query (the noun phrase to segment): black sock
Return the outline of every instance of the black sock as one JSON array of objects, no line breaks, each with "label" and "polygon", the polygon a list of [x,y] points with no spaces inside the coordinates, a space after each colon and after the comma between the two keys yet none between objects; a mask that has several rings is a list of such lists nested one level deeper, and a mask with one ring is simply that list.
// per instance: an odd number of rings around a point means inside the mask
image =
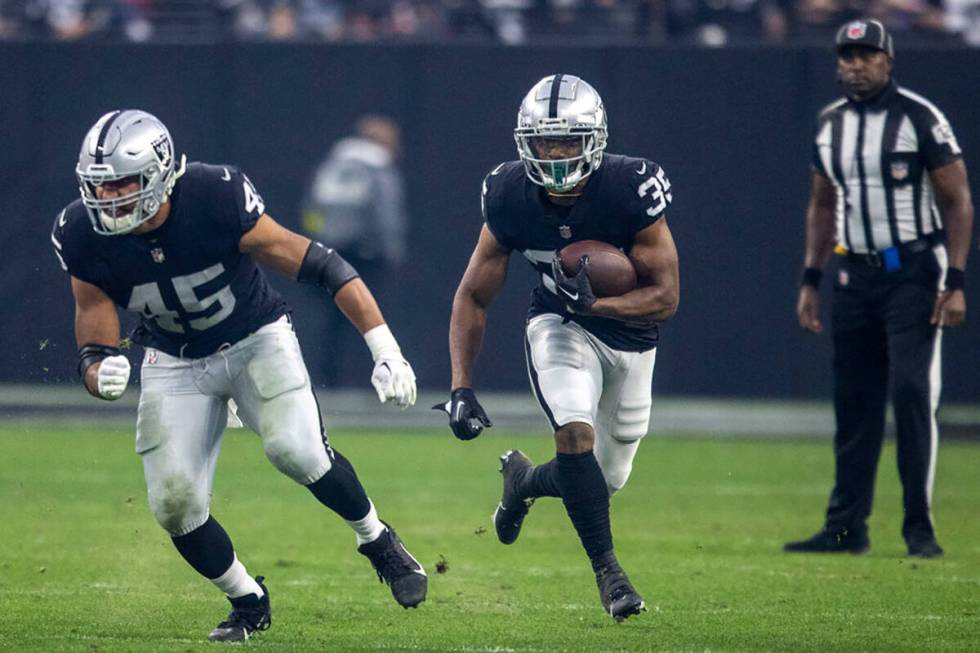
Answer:
[{"label": "black sock", "polygon": [[355,521],[364,518],[370,510],[370,502],[350,462],[339,452],[329,447],[328,451],[332,461],[332,468],[318,480],[306,486],[319,501],[348,521]]},{"label": "black sock", "polygon": [[561,493],[558,481],[558,466],[557,459],[552,459],[546,463],[533,467],[524,475],[519,484],[519,492],[526,498],[551,497],[560,497]]},{"label": "black sock", "polygon": [[187,534],[180,536],[172,537],[172,541],[180,554],[198,573],[209,579],[219,578],[230,568],[234,561],[234,550],[231,540],[223,528],[213,517],[209,516],[208,520],[201,526]]},{"label": "black sock", "polygon": [[592,450],[578,454],[556,454],[557,476],[563,503],[589,557],[594,560],[613,549],[609,515],[609,497],[606,483]]}]

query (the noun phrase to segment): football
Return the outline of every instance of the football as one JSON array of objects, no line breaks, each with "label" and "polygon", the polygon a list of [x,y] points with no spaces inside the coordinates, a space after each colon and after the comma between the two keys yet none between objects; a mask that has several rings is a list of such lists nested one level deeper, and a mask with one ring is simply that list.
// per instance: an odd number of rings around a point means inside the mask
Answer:
[{"label": "football", "polygon": [[637,282],[636,272],[632,262],[626,254],[609,243],[593,240],[584,240],[569,244],[558,253],[565,275],[572,276],[579,272],[581,257],[585,255],[589,256],[589,277],[593,290],[597,297],[608,297],[621,295],[636,288]]}]

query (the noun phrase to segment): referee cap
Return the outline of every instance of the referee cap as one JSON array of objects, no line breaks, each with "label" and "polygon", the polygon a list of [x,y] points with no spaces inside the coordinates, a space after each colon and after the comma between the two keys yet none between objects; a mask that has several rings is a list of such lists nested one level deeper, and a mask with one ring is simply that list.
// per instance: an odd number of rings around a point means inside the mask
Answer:
[{"label": "referee cap", "polygon": [[894,51],[892,38],[882,23],[877,20],[865,18],[851,21],[841,26],[837,32],[835,42],[837,52],[844,47],[852,45],[859,45],[873,48],[884,52],[890,57],[894,57]]}]

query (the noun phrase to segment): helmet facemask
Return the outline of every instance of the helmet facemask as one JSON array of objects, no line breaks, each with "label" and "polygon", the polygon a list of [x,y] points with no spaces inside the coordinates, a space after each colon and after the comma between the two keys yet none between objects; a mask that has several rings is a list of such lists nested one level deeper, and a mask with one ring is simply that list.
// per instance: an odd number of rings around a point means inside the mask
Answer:
[{"label": "helmet facemask", "polygon": [[[543,78],[530,89],[519,107],[514,138],[528,178],[552,194],[568,194],[600,167],[607,140],[607,120],[601,97],[587,82],[573,75],[558,74]],[[543,143],[546,147],[535,147]]]},{"label": "helmet facemask", "polygon": [[[79,186],[84,205],[88,210],[96,231],[104,235],[128,233],[154,216],[159,209],[161,203],[153,197],[151,180],[160,174],[159,170],[146,171],[136,175],[121,176],[113,173],[110,166],[108,170],[92,170],[95,166],[91,166],[87,172],[78,171]],[[138,188],[134,192],[101,199],[97,196],[97,187],[126,180],[138,181]]]},{"label": "helmet facemask", "polygon": [[[558,129],[540,126],[536,128],[515,128],[515,141],[528,176],[533,182],[544,187],[547,191],[555,193],[567,193],[599,167],[605,145],[605,131],[589,127],[562,127]],[[578,144],[578,154],[567,158],[546,158],[540,153],[538,145],[547,141],[558,141]]]}]

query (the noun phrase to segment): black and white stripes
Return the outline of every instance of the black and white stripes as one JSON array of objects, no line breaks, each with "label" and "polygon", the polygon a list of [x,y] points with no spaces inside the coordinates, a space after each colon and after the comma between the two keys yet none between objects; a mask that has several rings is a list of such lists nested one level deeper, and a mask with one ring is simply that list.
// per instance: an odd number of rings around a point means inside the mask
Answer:
[{"label": "black and white stripes", "polygon": [[[824,108],[818,125],[814,165],[817,171],[830,178],[837,189],[836,231],[839,243],[849,251],[859,253],[878,252],[900,244],[920,239],[943,228],[928,173],[936,165],[959,155],[958,147],[943,115],[927,100],[901,87],[892,86],[875,102],[862,103],[840,100]],[[935,135],[949,134],[948,142],[941,142]]]}]

